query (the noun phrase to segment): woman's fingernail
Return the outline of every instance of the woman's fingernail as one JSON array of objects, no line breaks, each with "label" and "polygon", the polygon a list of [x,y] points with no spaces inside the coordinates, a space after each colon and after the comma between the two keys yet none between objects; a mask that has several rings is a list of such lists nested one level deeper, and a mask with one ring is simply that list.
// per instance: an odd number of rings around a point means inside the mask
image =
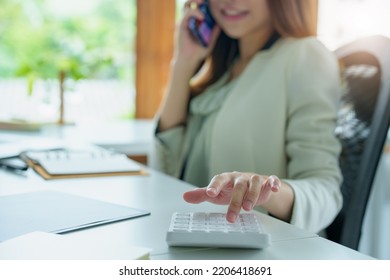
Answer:
[{"label": "woman's fingernail", "polygon": [[253,204],[252,202],[248,200],[249,201],[245,201],[243,205],[244,209],[250,211],[248,210],[252,210]]},{"label": "woman's fingernail", "polygon": [[279,182],[276,180],[274,175],[271,175],[269,178],[269,182],[272,190],[277,191],[275,190],[279,190],[280,186]]},{"label": "woman's fingernail", "polygon": [[237,214],[232,212],[229,212],[227,215],[227,220],[232,223],[233,223],[235,222],[237,218]]},{"label": "woman's fingernail", "polygon": [[208,188],[206,192],[207,192],[208,195],[215,196],[217,195],[217,193],[216,189],[212,188]]}]

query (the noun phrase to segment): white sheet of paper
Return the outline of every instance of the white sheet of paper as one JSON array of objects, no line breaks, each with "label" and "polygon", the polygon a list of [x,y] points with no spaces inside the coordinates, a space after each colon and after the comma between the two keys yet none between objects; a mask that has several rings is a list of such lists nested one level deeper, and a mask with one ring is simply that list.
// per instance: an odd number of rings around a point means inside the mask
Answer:
[{"label": "white sheet of paper", "polygon": [[16,237],[0,243],[0,259],[3,260],[110,260],[119,259],[123,260],[140,259],[147,259],[149,255],[150,249],[141,247],[133,246],[130,244],[121,244],[117,245],[106,242],[97,244],[93,240],[81,239],[72,234],[64,235],[36,231],[20,236]]}]

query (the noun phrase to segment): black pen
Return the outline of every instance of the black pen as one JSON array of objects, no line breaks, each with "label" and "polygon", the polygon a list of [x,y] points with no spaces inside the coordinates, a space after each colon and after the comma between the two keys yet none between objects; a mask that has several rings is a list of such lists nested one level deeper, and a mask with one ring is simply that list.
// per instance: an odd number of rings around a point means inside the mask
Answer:
[{"label": "black pen", "polygon": [[26,171],[28,168],[28,164],[18,157],[11,157],[13,158],[0,159],[0,167],[7,169],[11,171]]}]

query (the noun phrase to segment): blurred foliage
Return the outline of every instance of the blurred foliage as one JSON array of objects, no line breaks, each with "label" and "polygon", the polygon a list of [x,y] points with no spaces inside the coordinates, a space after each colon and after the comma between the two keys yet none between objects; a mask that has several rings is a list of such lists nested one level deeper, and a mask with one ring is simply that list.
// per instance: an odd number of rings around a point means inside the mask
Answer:
[{"label": "blurred foliage", "polygon": [[[104,79],[108,78],[123,79],[133,79],[134,73],[134,46],[136,7],[136,0],[84,0],[96,3],[93,8],[83,13],[77,12],[78,5],[76,1],[43,0],[0,0],[0,78],[25,77],[29,80],[28,92],[32,92],[33,82],[37,79],[58,79],[59,73],[63,72],[67,78],[75,80],[86,78],[93,78]],[[74,6],[74,13],[61,13],[60,6],[57,10],[52,8],[56,1],[66,5]]]}]

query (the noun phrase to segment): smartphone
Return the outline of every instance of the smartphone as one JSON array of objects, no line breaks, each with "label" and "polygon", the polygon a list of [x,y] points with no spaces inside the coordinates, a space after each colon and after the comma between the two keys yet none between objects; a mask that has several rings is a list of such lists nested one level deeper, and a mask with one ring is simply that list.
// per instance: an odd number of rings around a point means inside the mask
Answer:
[{"label": "smartphone", "polygon": [[195,40],[199,42],[202,46],[207,47],[210,43],[211,39],[212,31],[215,25],[215,21],[209,9],[208,1],[206,0],[203,3],[198,6],[198,9],[204,14],[204,18],[203,20],[199,20],[195,18],[190,18],[188,25],[188,27],[191,33]]}]

